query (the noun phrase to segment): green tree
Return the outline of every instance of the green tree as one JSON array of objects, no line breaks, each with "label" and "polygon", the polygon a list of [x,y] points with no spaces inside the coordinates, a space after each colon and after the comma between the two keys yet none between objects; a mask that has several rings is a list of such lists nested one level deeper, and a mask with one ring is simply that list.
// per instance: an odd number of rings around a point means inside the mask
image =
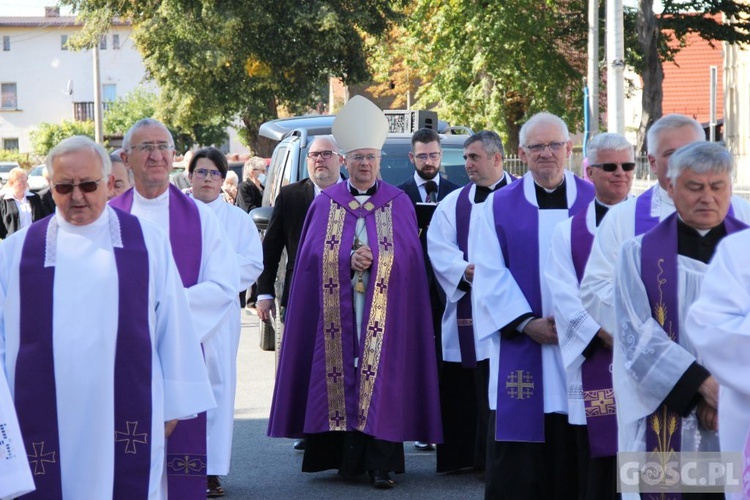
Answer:
[{"label": "green tree", "polygon": [[94,139],[95,135],[93,121],[64,121],[60,124],[41,123],[37,129],[32,131],[30,135],[34,150],[34,153],[40,156],[46,156],[49,151],[56,145],[64,139],[76,135],[84,135]]},{"label": "green tree", "polygon": [[246,142],[261,155],[270,153],[259,142],[257,131],[261,122],[278,117],[279,108],[293,113],[308,109],[320,101],[319,90],[329,75],[341,78],[348,84],[369,78],[366,62],[366,50],[361,33],[380,34],[396,16],[392,7],[401,1],[317,0],[301,2],[297,0],[119,0],[62,0],[60,4],[72,6],[86,21],[88,38],[81,42],[90,44],[104,30],[115,15],[131,19],[136,25],[134,39],[150,75],[159,85],[163,99],[158,112],[169,117],[172,125],[187,129],[198,123],[214,124],[239,118],[243,124]]},{"label": "green tree", "polygon": [[141,119],[154,116],[157,108],[158,97],[156,93],[147,90],[140,86],[122,97],[118,97],[114,102],[109,103],[103,117],[103,127],[105,135],[122,135],[135,123]]},{"label": "green tree", "polygon": [[[730,44],[750,43],[750,4],[744,1],[722,0],[664,0],[662,15],[656,16],[653,11],[653,0],[639,0],[636,28],[639,49],[637,53],[640,57],[635,59],[634,63],[643,80],[642,107],[642,116],[637,149],[644,149],[645,133],[652,123],[662,116],[663,86],[663,62],[672,59],[684,44],[686,37],[689,33],[696,33],[709,42],[725,41]],[[673,40],[678,40],[679,44],[669,44]]]},{"label": "green tree", "polygon": [[582,82],[586,61],[586,6],[582,1],[520,0],[509,2],[458,0],[447,2],[440,0],[419,0],[409,7],[402,32],[395,32],[399,45],[379,44],[376,54],[386,58],[375,60],[374,71],[386,85],[377,87],[376,92],[391,92],[403,95],[412,89],[416,89],[417,107],[437,109],[440,117],[456,124],[468,125],[475,130],[487,128],[497,130],[504,138],[508,152],[516,151],[519,127],[531,114],[545,110],[561,115],[573,130],[582,123]]}]

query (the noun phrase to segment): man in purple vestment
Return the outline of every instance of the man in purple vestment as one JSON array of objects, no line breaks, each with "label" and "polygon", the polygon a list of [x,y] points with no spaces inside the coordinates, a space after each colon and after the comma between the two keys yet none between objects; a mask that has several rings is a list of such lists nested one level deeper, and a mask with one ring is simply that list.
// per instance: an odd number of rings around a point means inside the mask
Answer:
[{"label": "man in purple vestment", "polygon": [[615,406],[610,368],[612,363],[612,336],[598,325],[584,309],[580,299],[579,283],[584,271],[596,229],[610,208],[626,199],[630,191],[635,167],[633,146],[621,134],[603,133],[595,136],[588,144],[588,176],[595,188],[596,198],[588,206],[557,226],[553,235],[545,275],[551,292],[563,363],[566,368],[569,406],[568,421],[573,425],[578,446],[579,485],[584,499],[599,499],[616,498],[616,470],[617,432]]},{"label": "man in purple vestment", "polygon": [[472,300],[474,331],[479,339],[490,339],[494,344],[490,361],[490,392],[497,396],[490,399],[490,408],[496,411],[490,427],[485,479],[486,498],[576,498],[574,433],[567,421],[567,402],[566,379],[560,352],[548,285],[542,275],[554,227],[588,205],[594,197],[594,187],[564,169],[573,148],[567,127],[562,119],[549,113],[539,113],[524,124],[519,135],[519,156],[529,166],[529,172],[520,180],[496,192],[486,200],[470,246],[475,267]]},{"label": "man in purple vestment", "polygon": [[616,265],[615,306],[618,322],[615,333],[613,377],[617,409],[620,452],[639,451],[672,452],[719,451],[717,428],[718,383],[702,363],[701,357],[684,334],[685,321],[691,304],[697,299],[705,272],[719,242],[727,235],[748,227],[730,214],[732,183],[733,157],[726,149],[716,143],[698,142],[679,148],[669,160],[669,191],[677,211],[646,233],[625,242]]},{"label": "man in purple vestment", "polygon": [[388,128],[383,112],[365,98],[356,95],[339,113],[333,127],[334,136],[345,156],[350,179],[327,188],[312,202],[301,236],[287,313],[284,345],[281,354],[268,429],[269,437],[307,437],[302,470],[307,473],[337,468],[343,476],[353,476],[368,472],[375,488],[391,488],[394,484],[389,472],[404,472],[403,440],[416,440],[436,443],[442,441],[433,334],[423,259],[413,206],[403,191],[378,180],[381,150]]}]

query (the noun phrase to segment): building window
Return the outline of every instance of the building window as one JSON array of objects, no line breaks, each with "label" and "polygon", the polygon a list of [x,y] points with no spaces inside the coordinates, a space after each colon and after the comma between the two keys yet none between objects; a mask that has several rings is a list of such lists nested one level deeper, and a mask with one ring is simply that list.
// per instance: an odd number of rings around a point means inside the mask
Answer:
[{"label": "building window", "polygon": [[115,50],[119,50],[120,48],[120,41],[119,34],[113,34],[112,37],[112,49]]},{"label": "building window", "polygon": [[105,102],[111,102],[116,100],[116,84],[102,84],[102,92],[103,98],[101,99]]},{"label": "building window", "polygon": [[67,42],[68,44],[68,35],[61,35],[61,50],[63,50],[67,51],[68,49]]},{"label": "building window", "polygon": [[6,35],[4,36],[3,37],[3,51],[10,51],[10,36]]},{"label": "building window", "polygon": [[4,138],[2,142],[3,148],[5,150],[18,151],[19,149],[19,142],[18,138]]},{"label": "building window", "polygon": [[17,92],[16,83],[2,83],[0,86],[0,109],[17,109]]},{"label": "building window", "polygon": [[105,34],[100,37],[100,39],[99,46],[100,50],[106,50],[107,48],[107,41],[106,34]]}]

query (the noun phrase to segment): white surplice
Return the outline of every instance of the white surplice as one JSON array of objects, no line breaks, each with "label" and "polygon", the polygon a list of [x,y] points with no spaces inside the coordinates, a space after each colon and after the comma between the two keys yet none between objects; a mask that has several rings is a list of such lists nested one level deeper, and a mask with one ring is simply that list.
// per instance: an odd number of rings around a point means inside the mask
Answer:
[{"label": "white surplice", "polygon": [[[114,474],[114,368],[118,318],[118,278],[113,249],[119,242],[119,223],[112,209],[107,208],[94,223],[84,226],[72,226],[56,214],[50,224],[58,224],[57,239],[46,259],[55,266],[53,317],[53,338],[63,498],[111,498]],[[171,254],[169,243],[162,231],[150,224],[141,222],[149,257],[149,288],[148,317],[152,347],[152,389],[151,470],[149,481],[149,499],[166,498],[164,421],[188,418],[215,405],[199,346],[195,341],[187,297]],[[0,247],[0,359],[13,392],[19,344],[20,305],[19,282],[19,265],[27,228],[7,238]]]},{"label": "white surplice", "polygon": [[[581,297],[583,305],[596,322],[610,333],[614,331],[616,323],[614,307],[614,292],[615,264],[620,250],[625,241],[635,236],[635,218],[637,197],[621,203],[611,209],[601,223],[597,231],[581,286]],[[676,211],[674,203],[667,191],[657,184],[649,189],[653,193],[651,202],[650,213],[651,217],[658,217],[660,222]],[[742,198],[732,196],[732,204],[734,217],[746,223],[750,223],[750,204]]]},{"label": "white surplice", "polygon": [[689,312],[685,332],[699,354],[702,362],[720,384],[719,411],[719,432],[722,451],[742,451],[750,422],[750,233],[746,230],[726,237],[720,243],[706,273],[700,295]]},{"label": "white surplice", "polygon": [[[187,289],[191,315],[198,339],[203,345],[206,365],[217,405],[217,411],[222,413],[221,421],[225,423],[227,411],[231,413],[233,422],[233,397],[230,410],[228,400],[231,380],[236,380],[236,366],[228,364],[230,346],[235,345],[239,332],[230,331],[226,324],[226,319],[237,307],[240,276],[236,254],[225,235],[226,231],[210,207],[193,199],[199,211],[201,226],[201,264],[197,283]],[[153,199],[144,198],[135,189],[131,213],[156,224],[169,236],[169,204],[170,190]],[[231,443],[228,458],[226,440],[227,432],[232,433],[224,426],[217,443],[210,443],[211,426],[207,421],[207,449],[208,475],[221,475],[228,472],[231,453]],[[227,371],[233,368],[235,373],[234,377],[229,377]],[[212,458],[218,459],[215,470]]]},{"label": "white surplice", "polygon": [[[435,275],[446,296],[446,303],[441,325],[442,331],[442,352],[444,360],[450,362],[462,362],[458,333],[457,318],[457,309],[458,301],[463,298],[466,292],[458,288],[463,280],[465,269],[471,263],[464,259],[463,251],[458,248],[456,220],[456,203],[463,189],[457,189],[447,195],[438,205],[433,216],[427,233],[428,251]],[[481,211],[481,205],[474,202],[476,186],[472,186],[467,194],[473,206],[469,223],[469,235],[466,245],[470,245],[472,232]],[[488,339],[480,340],[474,335],[476,357],[477,361],[489,359],[493,343]]]},{"label": "white surplice", "polygon": [[[619,451],[646,451],[647,417],[657,410],[692,363],[696,361],[695,349],[684,332],[685,320],[689,309],[698,296],[707,265],[699,261],[680,255],[677,260],[678,272],[678,319],[680,327],[679,343],[673,342],[652,315],[652,308],[640,273],[642,236],[626,240],[617,262],[614,296],[618,324],[614,335],[613,378],[617,407]],[[718,437],[715,431],[699,430],[695,410],[687,417],[682,419],[682,451],[718,451]]]},{"label": "white surplice", "polygon": [[4,370],[0,368],[0,499],[4,500],[15,498],[34,490],[35,488],[15,411],[14,403],[8,385]]},{"label": "white surplice", "polygon": [[[522,315],[532,312],[528,302],[505,263],[495,228],[493,204],[494,196],[490,195],[483,204],[469,243],[470,261],[475,263],[475,273],[472,291],[472,305],[475,334],[479,340],[489,339],[492,343],[490,362],[489,401],[490,409],[495,410],[497,401],[498,368],[500,349],[500,330]],[[544,413],[568,413],[565,371],[558,345],[542,345]],[[553,231],[555,226],[569,217],[567,209],[549,209],[539,210],[536,197],[535,185],[532,175],[528,172],[519,182],[523,182],[524,195],[530,206],[517,207],[518,210],[538,210],[539,216],[538,241],[528,243],[538,245],[539,259],[539,277],[543,276],[549,251]],[[541,279],[542,313],[545,317],[553,315],[551,296],[546,280]],[[573,174],[565,171],[568,207],[576,203],[577,187]],[[507,217],[513,217],[514,213],[508,213]]]},{"label": "white surplice", "polygon": [[[600,327],[586,311],[581,302],[577,275],[573,262],[571,247],[571,237],[572,217],[556,226],[552,239],[549,256],[544,275],[552,294],[554,315],[562,358],[566,372],[569,409],[568,422],[577,425],[586,425],[586,419],[582,383],[582,366],[585,360],[583,353],[598,331]],[[591,234],[596,234],[596,223],[595,202],[592,201],[586,208],[586,225]]]},{"label": "white surplice", "polygon": [[[204,343],[204,351],[217,407],[207,413],[207,431],[208,475],[225,475],[229,473],[232,446],[237,367],[237,354],[240,340],[241,324],[241,311],[239,301],[236,296],[227,315],[222,322],[222,332],[212,336],[210,341]],[[263,255],[261,241],[256,227],[248,213],[219,197],[208,205],[215,213],[228,241],[236,256],[237,267],[230,270],[239,276],[237,294],[251,286],[257,279],[263,268]],[[232,263],[228,262],[224,265],[230,267]]]}]

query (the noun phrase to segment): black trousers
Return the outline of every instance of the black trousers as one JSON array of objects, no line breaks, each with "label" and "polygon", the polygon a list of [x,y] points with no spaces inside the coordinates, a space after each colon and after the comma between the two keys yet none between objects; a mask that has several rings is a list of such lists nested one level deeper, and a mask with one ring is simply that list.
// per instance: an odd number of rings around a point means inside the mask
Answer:
[{"label": "black trousers", "polygon": [[566,414],[545,414],[545,443],[511,442],[495,442],[495,411],[491,411],[489,425],[485,479],[485,500],[577,500],[579,494],[575,431],[568,423]]},{"label": "black trousers", "polygon": [[485,465],[489,409],[488,400],[489,360],[479,361],[476,368],[463,368],[460,363],[443,361],[440,374],[440,396],[444,443],[437,445],[437,473],[443,473],[471,469],[483,470]]},{"label": "black trousers", "polygon": [[576,436],[579,479],[579,485],[581,492],[580,498],[587,500],[604,500],[621,498],[617,491],[617,456],[595,458],[591,457],[587,425],[572,425]]},{"label": "black trousers", "polygon": [[381,440],[357,431],[350,432],[330,432],[306,435],[306,440],[302,468],[302,472],[318,472],[326,470],[337,469],[339,474],[347,477],[360,475],[368,471],[382,470],[388,472],[403,473],[405,469],[403,443],[398,443]]}]

